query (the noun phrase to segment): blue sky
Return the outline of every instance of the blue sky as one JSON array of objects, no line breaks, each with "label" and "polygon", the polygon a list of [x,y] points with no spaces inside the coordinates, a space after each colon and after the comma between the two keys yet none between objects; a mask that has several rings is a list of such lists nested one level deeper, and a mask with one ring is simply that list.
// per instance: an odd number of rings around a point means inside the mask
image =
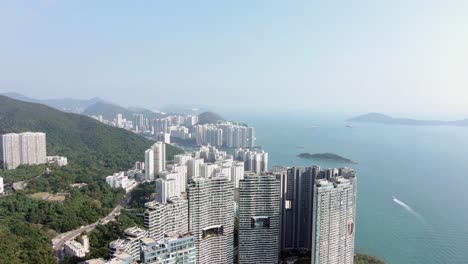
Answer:
[{"label": "blue sky", "polygon": [[137,105],[152,107],[168,104],[189,104],[248,109],[285,109],[306,111],[361,112],[375,111],[386,112],[447,112],[468,113],[468,1],[421,1],[417,0],[359,1],[65,1],[7,1],[0,2],[0,92],[18,92],[36,98],[74,97],[89,98],[97,96],[125,105]]}]

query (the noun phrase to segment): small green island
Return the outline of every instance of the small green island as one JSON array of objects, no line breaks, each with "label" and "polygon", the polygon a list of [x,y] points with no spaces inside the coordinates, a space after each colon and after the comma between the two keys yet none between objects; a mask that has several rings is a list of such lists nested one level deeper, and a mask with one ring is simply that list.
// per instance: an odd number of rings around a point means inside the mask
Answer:
[{"label": "small green island", "polygon": [[348,163],[357,164],[357,163],[351,160],[338,155],[333,153],[319,153],[315,154],[307,153],[302,153],[297,156],[304,159],[321,160],[332,161]]}]

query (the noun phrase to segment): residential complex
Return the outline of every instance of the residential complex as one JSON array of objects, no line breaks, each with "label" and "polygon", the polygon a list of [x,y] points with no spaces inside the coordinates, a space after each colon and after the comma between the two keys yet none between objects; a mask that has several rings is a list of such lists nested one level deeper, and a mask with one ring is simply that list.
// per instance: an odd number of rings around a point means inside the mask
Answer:
[{"label": "residential complex", "polygon": [[357,179],[354,172],[345,168],[334,172],[332,175],[327,175],[327,179],[321,179],[317,180],[314,186],[314,208],[313,212],[314,216],[313,220],[312,263],[337,263],[352,264],[354,255],[355,231],[356,203]]},{"label": "residential complex", "polygon": [[320,167],[310,167],[305,169],[301,167],[288,168],[285,172],[279,174],[281,181],[281,243],[280,250],[291,249],[310,249],[312,241],[312,231],[313,209],[313,193],[314,183],[320,171]]},{"label": "residential complex", "polygon": [[188,200],[183,197],[177,198],[168,199],[166,203],[160,203],[155,201],[149,202],[145,204],[144,223],[145,228],[148,230],[148,236],[157,241],[164,239],[165,234],[173,232],[182,233],[188,233]]},{"label": "residential complex", "polygon": [[202,145],[225,146],[223,147],[238,148],[240,147],[245,148],[254,148],[256,143],[255,132],[255,128],[224,121],[225,122],[219,122],[216,124],[211,124],[197,125],[192,127],[192,137],[196,139],[197,144]]},{"label": "residential complex", "polygon": [[195,236],[197,252],[197,263],[232,263],[234,257],[233,253],[234,247],[234,193],[233,185],[226,176],[220,174],[209,179],[201,178],[193,179],[188,186],[189,214],[189,230]]},{"label": "residential complex", "polygon": [[[357,178],[353,170],[347,168],[322,170],[319,166],[305,167],[289,167],[275,166],[268,172],[268,152],[237,148],[232,155],[213,146],[203,146],[189,154],[176,155],[173,162],[165,163],[165,143],[157,142],[145,154],[145,163],[137,165],[147,171],[142,179],[151,181],[151,169],[154,169],[155,199],[145,204],[144,221],[145,230],[136,229],[132,232],[126,230],[124,237],[111,243],[110,248],[113,257],[127,256],[140,263],[233,263],[236,257],[239,263],[277,263],[282,250],[303,250],[312,252],[312,263],[338,263],[351,264],[354,255],[355,210]],[[109,177],[109,183],[114,186],[126,186],[125,174],[119,173]],[[234,221],[237,216],[239,221],[238,252],[234,253]]]},{"label": "residential complex", "polygon": [[2,135],[2,153],[3,167],[8,170],[17,168],[20,165],[34,165],[47,163],[46,144],[46,134],[39,132],[25,132],[19,134],[11,133]]},{"label": "residential complex", "polygon": [[145,179],[149,181],[153,181],[155,179],[154,168],[154,153],[153,149],[149,149],[145,151]]},{"label": "residential complex", "polygon": [[164,142],[159,141],[153,145],[151,149],[153,150],[154,154],[154,171],[155,175],[157,175],[166,169],[166,147]]},{"label": "residential complex", "polygon": [[106,177],[106,183],[110,185],[113,188],[121,188],[125,189],[135,183],[135,181],[134,179],[130,179],[126,173],[124,172],[118,172]]},{"label": "residential complex", "polygon": [[158,241],[151,238],[145,238],[141,240],[141,250],[140,263],[145,264],[196,264],[196,255],[195,238],[189,233],[184,234],[170,233],[162,240]]},{"label": "residential complex", "polygon": [[147,231],[136,227],[128,228],[124,231],[125,238],[120,239],[110,242],[110,252],[112,257],[116,257],[122,253],[126,253],[132,256],[133,259],[138,259],[140,256],[140,240],[145,237],[147,237]]},{"label": "residential complex", "polygon": [[263,151],[255,151],[248,149],[244,149],[240,148],[235,150],[234,157],[237,160],[244,162],[245,166],[245,171],[248,171],[253,172],[257,174],[268,171],[268,153],[262,150]]},{"label": "residential complex", "polygon": [[240,196],[239,205],[239,264],[250,263],[263,263],[267,264],[274,263],[278,263],[279,244],[280,212],[280,182],[273,173],[257,175],[253,173],[246,173],[243,180],[240,181],[239,196]]}]

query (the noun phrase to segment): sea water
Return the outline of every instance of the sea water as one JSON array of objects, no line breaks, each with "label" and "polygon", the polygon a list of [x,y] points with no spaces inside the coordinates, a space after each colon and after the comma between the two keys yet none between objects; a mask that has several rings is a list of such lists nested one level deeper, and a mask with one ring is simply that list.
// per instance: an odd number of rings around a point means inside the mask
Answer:
[{"label": "sea water", "polygon": [[[358,179],[356,252],[366,253],[384,259],[386,263],[427,263],[468,263],[468,128],[444,126],[406,126],[377,124],[351,123],[345,121],[351,115],[314,115],[297,113],[279,114],[236,114],[232,113],[227,115],[230,119],[247,122],[256,128],[257,144],[269,153],[269,165],[301,166],[318,165],[325,168],[348,166],[354,168],[358,174]],[[359,164],[347,164],[338,162],[305,160],[296,156],[302,152],[317,153],[331,152],[352,160]],[[353,128],[346,127],[349,123]]]}]

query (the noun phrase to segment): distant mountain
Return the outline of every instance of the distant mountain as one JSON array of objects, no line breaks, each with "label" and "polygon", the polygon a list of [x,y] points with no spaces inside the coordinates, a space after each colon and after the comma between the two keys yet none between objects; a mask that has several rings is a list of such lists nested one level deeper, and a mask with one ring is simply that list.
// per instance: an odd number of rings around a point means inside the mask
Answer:
[{"label": "distant mountain", "polygon": [[139,113],[144,115],[147,118],[151,119],[161,117],[162,115],[154,112],[150,110],[142,108],[134,108],[136,107],[126,108],[115,104],[104,102],[97,102],[86,109],[82,114],[89,116],[94,115],[102,115],[104,119],[108,120],[112,120],[120,113],[123,117],[127,119],[132,120],[135,113]]},{"label": "distant mountain", "polygon": [[211,112],[204,112],[199,115],[199,120],[198,124],[204,124],[217,123],[217,121],[224,121],[225,119],[221,116],[215,113]]},{"label": "distant mountain", "polygon": [[133,117],[134,112],[128,109],[118,105],[104,102],[98,102],[88,107],[82,114],[90,116],[93,115],[102,115],[104,119],[108,120],[112,120],[117,117],[116,116],[118,113],[122,114],[123,118],[132,119]]},{"label": "distant mountain", "polygon": [[468,127],[468,119],[452,121],[430,120],[421,120],[405,118],[393,118],[393,117],[378,113],[369,113],[367,114],[358,116],[347,120],[347,121],[351,122],[372,123],[376,123],[396,125],[402,125],[425,126],[439,126],[443,125],[450,126],[459,126]]},{"label": "distant mountain", "polygon": [[152,141],[131,132],[106,125],[83,115],[69,113],[65,113],[44,105],[20,101],[4,96],[0,96],[0,134],[15,132],[34,131],[45,132],[47,136],[47,148],[48,154],[68,156],[69,160],[83,160],[92,157],[97,162],[116,170],[121,170],[130,168],[136,160],[144,160],[144,151],[152,145]]},{"label": "distant mountain", "polygon": [[5,93],[1,95],[3,95],[17,100],[34,103],[44,104],[62,111],[76,113],[82,113],[85,109],[97,102],[105,101],[100,98],[93,98],[88,100],[68,98],[52,99],[34,99],[23,95],[18,93]]}]

